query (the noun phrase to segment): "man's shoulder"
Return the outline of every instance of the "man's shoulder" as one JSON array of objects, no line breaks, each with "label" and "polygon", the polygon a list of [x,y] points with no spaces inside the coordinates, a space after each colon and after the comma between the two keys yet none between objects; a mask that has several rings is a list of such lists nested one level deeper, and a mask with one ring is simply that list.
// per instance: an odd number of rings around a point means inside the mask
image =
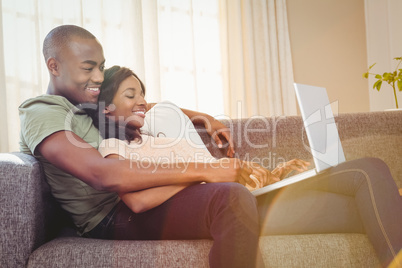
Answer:
[{"label": "man's shoulder", "polygon": [[64,97],[56,95],[51,95],[45,94],[36,97],[25,100],[20,106],[19,109],[22,109],[34,107],[43,106],[57,105],[70,109],[75,106]]}]

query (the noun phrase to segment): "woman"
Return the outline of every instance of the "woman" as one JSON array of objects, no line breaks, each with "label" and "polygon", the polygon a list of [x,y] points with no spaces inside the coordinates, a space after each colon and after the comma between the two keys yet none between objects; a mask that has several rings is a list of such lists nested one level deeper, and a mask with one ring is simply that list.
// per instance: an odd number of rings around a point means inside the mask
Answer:
[{"label": "woman", "polygon": [[[100,224],[87,234],[88,237],[114,239],[213,239],[214,243],[210,253],[210,267],[263,267],[258,245],[259,237],[259,222],[255,199],[246,188],[237,183],[212,183],[204,184],[200,182],[192,184],[186,184],[168,185],[146,189],[133,193],[118,193],[122,200],[115,208]],[[105,78],[99,98],[99,111],[94,117],[94,122],[99,128],[102,135],[107,139],[99,148],[106,157],[127,157],[125,150],[132,145],[135,153],[136,145],[149,145],[150,139],[141,135],[139,130],[144,123],[144,115],[148,107],[144,99],[145,89],[142,83],[132,71],[115,66],[105,71]],[[249,165],[240,166],[240,161],[235,159],[225,162],[210,159],[214,162],[198,168],[209,169],[214,172],[232,172],[229,166],[238,165],[238,176],[243,178],[244,183],[252,168],[255,174],[262,178],[264,184],[278,180],[267,171],[257,166],[253,168]],[[185,162],[174,163],[183,167],[181,176],[197,175],[198,169],[193,167],[188,167]],[[163,177],[165,169],[162,167],[149,173]],[[143,165],[146,169],[145,163],[134,159],[133,164]],[[116,140],[110,138],[119,138],[114,147],[109,146]],[[136,150],[143,151],[143,147]]]},{"label": "woman", "polygon": [[[387,265],[402,247],[402,235],[400,229],[402,221],[402,201],[398,193],[394,182],[385,164],[377,159],[362,159],[348,162],[331,169],[327,173],[268,195],[258,197],[258,206],[262,227],[261,234],[291,234],[351,232],[366,232],[382,264]],[[258,227],[255,199],[241,186],[234,184],[211,184],[171,185],[147,189],[133,193],[118,193],[123,201],[116,210],[119,215],[126,215],[126,220],[136,218],[137,224],[126,224],[121,231],[136,230],[129,238],[136,239],[177,239],[210,238],[214,239],[214,246],[211,251],[211,266],[224,266],[229,263],[227,256],[242,252],[245,257],[229,265],[250,266],[250,260],[262,261],[257,253]],[[145,88],[137,76],[127,69],[115,66],[105,71],[105,80],[102,86],[97,124],[106,139],[103,144],[108,148],[100,150],[105,157],[121,157],[129,158],[132,153],[144,151],[138,144],[147,144],[139,130],[144,123],[145,111],[149,108],[144,100]],[[230,230],[232,236],[246,230],[250,233],[245,237],[238,238],[247,246],[242,249],[236,247],[243,243],[236,242],[222,254],[222,245],[229,241],[228,237],[223,239],[219,236],[227,231],[225,228],[207,229],[199,223],[212,216],[204,214],[210,207],[203,205],[194,212],[193,207],[198,201],[207,203],[214,199],[213,194],[200,201],[201,196],[215,192],[222,186],[228,196],[221,199],[227,201],[217,206],[221,209],[233,206],[228,200],[237,200],[241,213],[241,220],[232,216],[235,212],[231,211],[224,217],[220,218],[214,213],[214,219],[218,226],[224,222],[240,222],[247,221],[247,224],[241,226],[236,230]],[[251,168],[260,186],[272,183],[283,177],[292,170],[305,170],[309,163],[299,160],[293,160],[286,165],[276,169],[271,173],[257,165],[237,160],[247,169]],[[193,218],[193,223],[187,222],[180,226],[181,230],[174,230],[169,224],[169,217]],[[166,223],[150,229],[140,220],[144,217],[147,223],[157,221]],[[114,229],[109,226],[106,231],[115,235],[110,238],[119,239],[119,229],[116,223]],[[210,157],[209,164],[218,164],[224,172],[224,160],[216,160]],[[187,229],[192,223],[200,226],[183,235],[183,229]],[[172,147],[178,154],[187,146],[181,144]],[[163,176],[163,168],[156,170]],[[394,208],[392,213],[387,212],[389,207]],[[156,151],[152,149],[148,156]],[[186,156],[195,153],[190,151]],[[186,172],[197,172],[195,169]],[[139,154],[137,160],[141,158]]]},{"label": "woman", "polygon": [[[104,157],[122,157],[134,160],[136,164],[146,166],[149,161],[157,162],[161,164],[166,164],[178,162],[195,162],[194,155],[198,155],[198,159],[202,159],[202,163],[210,163],[214,166],[223,166],[228,159],[218,160],[213,158],[205,146],[201,147],[193,146],[184,139],[177,137],[152,137],[141,134],[140,129],[144,124],[145,113],[151,106],[147,104],[144,98],[145,88],[140,79],[130,69],[115,66],[105,72],[105,81],[102,86],[99,98],[99,109],[94,124],[98,127],[105,138],[99,149]],[[143,212],[160,204],[179,191],[186,187],[185,185],[162,187],[134,193],[126,194],[121,193],[122,200],[135,212]],[[241,163],[253,169],[256,174],[252,177],[257,186],[245,185],[251,190],[277,181],[283,177],[292,170],[305,170],[308,163],[300,160],[292,160],[284,167],[275,169],[272,176],[269,171],[264,169],[255,163],[241,161]],[[115,148],[120,148],[117,154]],[[161,198],[156,201],[156,197]],[[155,199],[152,201],[148,198]]]}]

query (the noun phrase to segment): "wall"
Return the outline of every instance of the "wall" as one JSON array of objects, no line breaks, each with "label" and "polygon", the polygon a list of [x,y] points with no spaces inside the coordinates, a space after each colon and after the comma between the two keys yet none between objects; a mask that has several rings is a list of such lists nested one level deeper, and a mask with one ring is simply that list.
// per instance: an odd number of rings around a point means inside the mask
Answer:
[{"label": "wall", "polygon": [[365,112],[370,110],[368,86],[368,80],[361,77],[367,69],[367,59],[365,27],[365,13],[364,0],[287,0],[289,30],[293,62],[294,76],[295,82],[320,86],[327,88],[330,101],[338,101],[338,113]]}]

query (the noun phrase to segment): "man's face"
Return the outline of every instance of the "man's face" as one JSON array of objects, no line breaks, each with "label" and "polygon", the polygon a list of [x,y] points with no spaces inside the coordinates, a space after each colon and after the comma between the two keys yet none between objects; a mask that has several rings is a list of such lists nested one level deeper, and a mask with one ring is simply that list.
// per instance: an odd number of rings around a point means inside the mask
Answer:
[{"label": "man's face", "polygon": [[58,59],[59,65],[59,75],[56,80],[56,87],[55,91],[57,95],[60,95],[65,97],[74,104],[89,103],[97,103],[100,85],[103,81],[104,77],[103,73],[105,60],[103,54],[103,50],[97,39],[86,39],[75,37],[65,49],[59,53]]}]

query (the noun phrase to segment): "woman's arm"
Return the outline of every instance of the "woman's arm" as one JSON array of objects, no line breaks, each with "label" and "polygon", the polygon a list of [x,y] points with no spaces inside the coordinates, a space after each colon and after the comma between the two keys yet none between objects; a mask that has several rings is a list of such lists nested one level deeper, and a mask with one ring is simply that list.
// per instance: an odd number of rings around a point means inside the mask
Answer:
[{"label": "woman's arm", "polygon": [[223,136],[227,141],[229,145],[227,153],[227,157],[234,157],[235,152],[233,138],[232,139],[230,128],[227,127],[218,120],[211,116],[207,114],[190,110],[185,109],[181,109],[183,113],[187,115],[194,124],[203,124],[208,134],[212,137],[220,149],[223,145],[220,136]]},{"label": "woman's arm", "polygon": [[[135,213],[141,213],[160,205],[179,192],[189,186],[195,183],[188,183],[186,184],[180,184],[156,187],[135,192],[119,194],[120,197],[125,204]],[[242,164],[251,167],[252,171],[251,176],[255,178],[254,183],[255,184],[247,183],[246,187],[250,190],[254,190],[273,183],[277,182],[293,170],[301,171],[306,168],[307,162],[298,159],[294,159],[275,169],[280,177],[275,175],[256,163],[243,161]],[[117,158],[120,156],[113,154],[106,156],[109,158]]]},{"label": "woman's arm", "polygon": [[[222,136],[227,140],[229,145],[227,153],[227,157],[234,157],[235,152],[233,139],[229,128],[227,127],[218,120],[207,114],[199,112],[186,109],[180,108],[185,115],[188,116],[191,121],[195,124],[203,124],[208,134],[212,137],[219,148],[223,147],[223,144],[220,136]],[[147,111],[157,104],[155,103],[147,103]]]},{"label": "woman's arm", "polygon": [[178,185],[163,186],[151,188],[135,192],[120,194],[119,195],[121,199],[133,212],[137,213],[141,213],[151,209],[160,205],[185,188],[192,184],[176,184]]}]

